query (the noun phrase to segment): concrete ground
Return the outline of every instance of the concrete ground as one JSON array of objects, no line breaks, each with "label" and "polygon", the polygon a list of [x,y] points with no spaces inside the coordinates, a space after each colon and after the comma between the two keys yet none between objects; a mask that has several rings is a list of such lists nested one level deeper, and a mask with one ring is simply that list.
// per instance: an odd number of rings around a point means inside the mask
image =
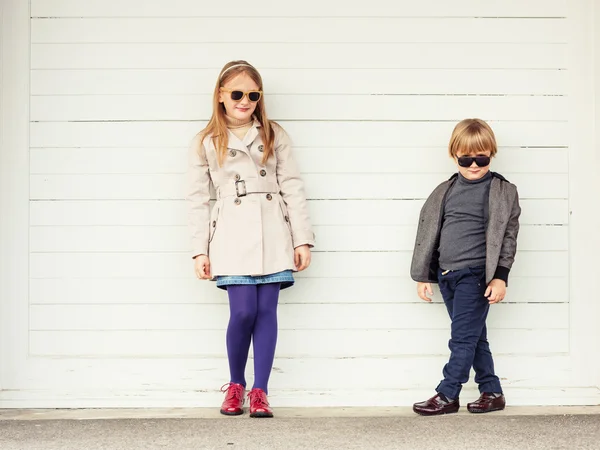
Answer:
[{"label": "concrete ground", "polygon": [[247,416],[231,417],[222,416],[215,410],[194,409],[86,410],[0,410],[0,450],[65,450],[178,449],[383,449],[433,450],[438,449],[566,449],[573,450],[600,449],[600,407],[512,407],[505,411],[482,415],[472,415],[465,411],[441,417],[420,417],[413,414],[409,408],[278,408],[274,419],[252,419]]}]

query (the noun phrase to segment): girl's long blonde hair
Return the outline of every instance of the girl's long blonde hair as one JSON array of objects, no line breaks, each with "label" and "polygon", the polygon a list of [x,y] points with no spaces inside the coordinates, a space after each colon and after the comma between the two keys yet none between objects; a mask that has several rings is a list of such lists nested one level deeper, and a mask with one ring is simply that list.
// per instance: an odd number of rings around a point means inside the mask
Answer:
[{"label": "girl's long blonde hair", "polygon": [[[223,104],[219,102],[220,89],[228,81],[243,73],[247,74],[257,85],[259,90],[263,91],[263,84],[262,79],[259,73],[254,67],[244,60],[229,61],[222,69],[217,80],[213,95],[213,112],[210,120],[207,125],[200,133],[201,142],[210,135],[216,150],[219,166],[223,166],[222,165],[227,153],[228,143],[228,133],[225,108]],[[263,151],[263,165],[274,151],[274,133],[272,123],[268,120],[265,108],[264,99],[264,95],[262,95],[256,106],[254,114],[262,126],[258,128],[264,146]]]}]

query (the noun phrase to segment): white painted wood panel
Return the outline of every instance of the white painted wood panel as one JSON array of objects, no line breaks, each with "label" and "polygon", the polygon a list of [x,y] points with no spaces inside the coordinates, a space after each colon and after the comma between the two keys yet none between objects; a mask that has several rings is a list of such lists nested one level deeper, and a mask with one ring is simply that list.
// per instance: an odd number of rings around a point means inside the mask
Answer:
[{"label": "white painted wood panel", "polygon": [[[403,94],[414,95],[449,94],[460,95],[470,94],[493,95],[566,95],[567,72],[562,70],[490,69],[429,69],[409,68],[401,69],[353,68],[333,69],[305,68],[301,70],[289,69],[261,69],[261,75],[269,94]],[[106,69],[66,70],[59,69],[31,71],[31,95],[41,95],[177,95],[208,94],[212,93],[218,69],[199,69]]]},{"label": "white painted wood panel", "polygon": [[[304,2],[301,12],[288,4],[274,1],[213,3],[191,1],[31,0],[30,250],[28,372],[16,382],[36,390],[70,404],[132,401],[207,404],[221,401],[219,388],[228,377],[223,338],[228,312],[226,293],[193,277],[186,227],[185,177],[187,145],[207,120],[215,75],[225,61],[243,56],[258,67],[265,78],[269,116],[281,122],[291,136],[307,187],[318,244],[311,269],[297,276],[297,286],[281,293],[279,346],[271,384],[275,404],[317,398],[325,404],[382,402],[425,390],[437,384],[448,352],[449,320],[437,288],[432,305],[420,301],[408,276],[418,210],[431,190],[455,170],[444,149],[456,120],[477,115],[491,122],[501,149],[493,168],[518,185],[523,209],[518,253],[505,302],[490,309],[489,329],[498,371],[507,390],[577,385],[569,358],[572,341],[569,267],[572,235],[569,160],[572,156],[573,114],[569,82],[572,48],[567,0],[482,2],[474,0],[406,2]],[[220,30],[242,24],[257,30],[244,42]],[[340,380],[339,373],[353,373],[356,377]]]},{"label": "white painted wood panel", "polygon": [[[225,330],[230,306],[224,304],[163,304],[51,305],[31,305],[30,310],[30,330],[45,330]],[[280,330],[330,330],[401,329],[420,330],[433,329],[448,330],[450,322],[445,305],[422,303],[416,304],[409,303],[335,304],[310,304],[310,314],[306,314],[307,307],[302,304],[282,304],[278,309],[278,321]],[[568,329],[568,303],[542,303],[538,304],[516,303],[494,305],[487,322],[491,329]]]},{"label": "white painted wood panel", "polygon": [[[230,30],[252,29],[243,42],[266,43],[324,43],[328,42],[347,43],[394,43],[413,42],[424,43],[471,42],[476,35],[479,43],[565,43],[567,27],[565,21],[552,18],[451,18],[329,17],[323,18],[307,17],[269,18],[231,17],[226,20]],[[207,18],[82,18],[78,20],[55,18],[45,19],[33,19],[31,25],[31,40],[32,44],[43,43],[198,43],[224,42],[238,43],[241,37],[236,33],[223,33],[223,21]]]},{"label": "white painted wood panel", "polygon": [[[260,45],[244,43],[186,44],[182,43],[166,44],[162,43],[148,44],[31,44],[31,67],[35,69],[168,68],[176,69],[210,67],[216,69],[222,67],[224,61],[238,59],[240,54],[259,68],[378,68],[424,68],[428,69],[451,68],[461,69],[510,67],[521,69],[565,69],[567,65],[567,44],[483,44],[471,43],[414,43],[340,44],[264,43]],[[273,55],[285,55],[285,58],[274,58]],[[391,59],[390,55],[402,55]]]},{"label": "white painted wood panel", "polygon": [[[186,173],[188,148],[31,148],[30,153],[31,174],[155,174]],[[440,181],[457,171],[454,161],[448,156],[447,147],[427,148],[398,147],[392,148],[316,148],[296,147],[293,153],[302,173],[440,173]],[[492,163],[492,170],[502,173],[568,173],[568,149],[563,147],[557,148],[536,148],[500,147]]]},{"label": "white painted wood panel", "polygon": [[[92,253],[97,252],[186,252],[189,248],[189,239],[186,226],[66,226],[53,226],[49,227],[35,226],[30,228],[30,251],[47,253],[76,252]],[[417,224],[409,225],[392,226],[388,225],[343,225],[315,226],[314,231],[318,239],[318,251],[413,251]],[[527,251],[566,251],[568,247],[568,228],[564,226],[522,226],[519,235],[519,249]]]},{"label": "white painted wood panel", "polygon": [[[91,357],[158,357],[221,358],[226,351],[224,330],[170,331],[144,331],[31,331],[30,351],[32,356]],[[448,355],[449,330],[369,330],[279,330],[276,358],[308,358],[375,357],[409,355],[417,357],[425,355]],[[568,329],[488,329],[488,336],[495,355],[551,354],[568,352]]]},{"label": "white painted wood panel", "polygon": [[[147,201],[107,200],[82,201],[70,200],[68,201],[31,201],[30,206],[30,218],[32,226],[178,226],[187,225],[187,203],[182,200],[165,201],[153,200]],[[311,220],[314,225],[405,225],[415,223],[424,200],[308,200]],[[520,220],[521,225],[567,225],[569,216],[568,200],[537,199],[521,201],[522,213]],[[359,216],[355,211],[362,211]]]},{"label": "white painted wood panel", "polygon": [[[451,2],[440,2],[436,0],[428,0],[417,2],[402,1],[391,3],[387,0],[374,0],[367,3],[336,0],[327,2],[315,0],[307,0],[303,3],[302,15],[308,17],[334,17],[342,15],[348,17],[494,17],[565,17],[567,10],[567,0],[529,0],[525,2],[517,0],[504,0],[500,2],[482,2],[478,0],[455,0]],[[294,17],[298,13],[287,4],[274,1],[262,2],[260,9],[254,4],[239,0],[233,0],[226,3],[209,3],[190,0],[172,0],[167,3],[161,0],[143,0],[125,2],[117,0],[87,0],[84,4],[77,0],[31,0],[31,17],[217,17],[228,19],[232,17]]]},{"label": "white painted wood panel", "polygon": [[[204,126],[206,122],[184,121],[172,122],[31,122],[30,146],[35,147],[118,147],[141,147],[148,148],[187,147],[193,138]],[[429,121],[404,122],[360,121],[280,121],[296,146],[320,148],[327,147],[351,147],[358,148],[389,147],[395,145],[406,147],[438,147],[447,143],[455,124],[454,122]],[[564,147],[569,145],[567,122],[499,122],[489,121],[501,146],[534,147]]]},{"label": "white painted wood panel", "polygon": [[[390,121],[411,120],[415,121],[430,120],[459,121],[466,116],[485,117],[491,120],[542,121],[559,121],[568,119],[566,107],[567,99],[561,96],[452,96],[378,95],[372,96],[306,95],[275,95],[265,96],[267,109],[272,116],[285,120],[359,120]],[[120,121],[139,120],[148,121],[209,120],[211,113],[211,95],[189,95],[171,96],[134,95],[120,96],[36,96],[31,98],[31,120],[36,121],[100,121],[113,120]]]},{"label": "white painted wood panel", "polygon": [[[185,278],[150,277],[146,278],[75,278],[71,277],[53,278],[30,278],[30,304],[146,304],[165,303],[192,304],[227,303],[227,297],[211,282],[198,280],[192,276],[191,260],[188,260],[188,270],[182,274]],[[281,292],[280,303],[287,304],[340,303],[344,304],[361,303],[423,303],[416,295],[416,283],[409,278],[408,273],[400,273],[395,276],[369,276],[357,278],[340,277],[314,278],[298,277],[294,289],[288,289]],[[569,296],[568,275],[546,277],[542,276],[521,276],[511,273],[505,303],[563,303],[568,301]],[[435,288],[434,302],[442,302],[441,297]]]},{"label": "white painted wood panel", "polygon": [[[144,278],[160,277],[184,279],[193,275],[189,254],[185,253],[121,253],[32,253],[30,259],[30,277],[37,278]],[[412,252],[314,252],[311,267],[296,276],[321,278],[336,277],[348,278],[359,277],[379,277],[402,276],[409,273]],[[537,252],[522,251],[511,272],[515,276],[542,277],[564,277],[568,272],[568,252],[551,251]]]}]

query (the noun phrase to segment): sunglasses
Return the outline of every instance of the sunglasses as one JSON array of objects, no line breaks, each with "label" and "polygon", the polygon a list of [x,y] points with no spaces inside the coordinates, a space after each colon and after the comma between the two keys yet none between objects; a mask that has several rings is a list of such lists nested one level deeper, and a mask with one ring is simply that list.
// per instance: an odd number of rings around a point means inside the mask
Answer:
[{"label": "sunglasses", "polygon": [[485,167],[490,164],[491,158],[488,156],[482,155],[484,156],[474,156],[476,157],[465,156],[457,157],[458,165],[462,167],[471,167],[474,161],[478,167]]},{"label": "sunglasses", "polygon": [[254,103],[259,101],[262,95],[262,91],[251,91],[245,92],[238,90],[231,90],[223,88],[220,88],[220,90],[225,92],[229,92],[232,100],[235,101],[240,101],[246,96],[248,97],[249,101]]}]

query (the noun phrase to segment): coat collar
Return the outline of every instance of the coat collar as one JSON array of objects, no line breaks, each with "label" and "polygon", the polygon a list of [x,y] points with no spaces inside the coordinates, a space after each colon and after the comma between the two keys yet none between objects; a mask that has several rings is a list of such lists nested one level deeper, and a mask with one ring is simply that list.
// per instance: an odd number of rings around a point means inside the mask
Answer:
[{"label": "coat collar", "polygon": [[248,148],[255,140],[259,134],[258,128],[262,126],[256,117],[257,116],[253,116],[253,124],[246,134],[242,141],[234,134],[228,129],[228,148],[235,149],[243,152],[248,153]]},{"label": "coat collar", "polygon": [[[491,171],[489,172],[491,173],[493,178],[497,178],[503,181],[509,182],[508,181],[503,175],[502,175],[497,172]],[[458,172],[453,174],[452,175],[448,180],[448,181],[452,181],[457,178],[458,178]]]}]

